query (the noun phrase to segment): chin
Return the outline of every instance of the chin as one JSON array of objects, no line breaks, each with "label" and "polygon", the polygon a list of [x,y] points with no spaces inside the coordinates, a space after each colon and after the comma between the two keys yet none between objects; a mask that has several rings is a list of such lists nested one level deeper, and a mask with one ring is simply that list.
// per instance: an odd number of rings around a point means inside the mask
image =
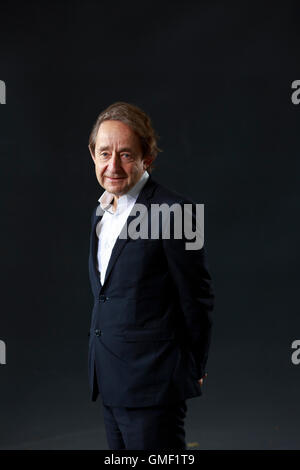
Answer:
[{"label": "chin", "polygon": [[109,190],[108,191],[117,195],[122,194],[124,194],[124,192],[127,192],[127,185],[119,184],[109,184],[105,189]]}]

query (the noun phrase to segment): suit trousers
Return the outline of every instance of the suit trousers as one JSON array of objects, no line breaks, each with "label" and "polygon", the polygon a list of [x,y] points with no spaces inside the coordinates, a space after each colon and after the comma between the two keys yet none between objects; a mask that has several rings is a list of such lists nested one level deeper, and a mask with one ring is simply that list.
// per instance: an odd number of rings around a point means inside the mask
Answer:
[{"label": "suit trousers", "polygon": [[186,401],[183,400],[174,404],[149,406],[150,407],[117,407],[105,405],[102,400],[103,415],[108,445],[111,450],[171,450],[175,449],[180,450],[186,450],[184,420],[186,416],[187,408]]}]

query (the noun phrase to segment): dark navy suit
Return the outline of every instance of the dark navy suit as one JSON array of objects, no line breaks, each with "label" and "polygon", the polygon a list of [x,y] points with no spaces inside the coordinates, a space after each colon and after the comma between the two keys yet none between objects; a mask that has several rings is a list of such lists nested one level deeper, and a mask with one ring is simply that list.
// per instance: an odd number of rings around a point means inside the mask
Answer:
[{"label": "dark navy suit", "polygon": [[[112,251],[103,286],[97,268],[97,243],[96,226],[101,218],[95,207],[91,219],[91,227],[89,265],[89,274],[94,300],[89,337],[88,366],[91,400],[95,401],[100,393],[104,405],[115,409],[152,407],[184,403],[186,399],[203,395],[198,380],[204,376],[211,336],[212,321],[211,314],[214,304],[214,295],[211,277],[208,270],[205,246],[198,250],[185,250],[185,242],[190,240],[173,238],[167,239],[122,239],[118,237]],[[150,174],[135,203],[146,205],[149,209],[151,204],[174,204],[195,203],[176,192],[168,189],[154,180]],[[127,224],[133,219],[134,215],[128,215]]]}]

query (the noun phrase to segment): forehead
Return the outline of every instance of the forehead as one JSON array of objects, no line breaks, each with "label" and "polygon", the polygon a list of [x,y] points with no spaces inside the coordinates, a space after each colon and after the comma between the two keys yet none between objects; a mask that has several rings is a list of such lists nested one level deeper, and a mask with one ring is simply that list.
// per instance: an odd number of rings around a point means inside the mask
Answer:
[{"label": "forehead", "polygon": [[132,129],[127,125],[120,121],[109,120],[102,122],[99,128],[96,139],[96,147],[102,144],[111,145],[122,145],[127,144],[134,145],[138,145],[139,141],[138,137]]}]

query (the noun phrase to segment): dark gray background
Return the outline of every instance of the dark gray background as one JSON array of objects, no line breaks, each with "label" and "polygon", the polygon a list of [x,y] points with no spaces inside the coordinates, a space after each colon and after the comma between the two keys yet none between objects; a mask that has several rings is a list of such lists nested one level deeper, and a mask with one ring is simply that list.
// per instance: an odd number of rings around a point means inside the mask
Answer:
[{"label": "dark gray background", "polygon": [[298,299],[299,275],[299,137],[300,107],[291,103],[291,82],[300,78],[299,8],[296,2],[172,2],[116,2],[74,1],[17,3],[5,1],[1,3],[0,56],[0,77],[7,85],[7,105],[0,105],[1,201],[1,304],[0,337],[7,345],[7,365],[0,365],[0,449],[107,449],[100,402],[90,403],[87,374],[88,331],[93,301],[88,278],[88,255],[91,212],[103,190],[98,184],[87,146],[89,133],[98,113],[114,101],[123,100],[139,105],[149,114],[160,137],[159,145],[164,151],[158,158],[153,178],[169,187],[205,205],[205,238],[216,294],[214,333],[202,397],[188,401],[186,428],[189,449],[300,449],[299,418],[300,367],[291,363],[291,342],[300,338]]}]

